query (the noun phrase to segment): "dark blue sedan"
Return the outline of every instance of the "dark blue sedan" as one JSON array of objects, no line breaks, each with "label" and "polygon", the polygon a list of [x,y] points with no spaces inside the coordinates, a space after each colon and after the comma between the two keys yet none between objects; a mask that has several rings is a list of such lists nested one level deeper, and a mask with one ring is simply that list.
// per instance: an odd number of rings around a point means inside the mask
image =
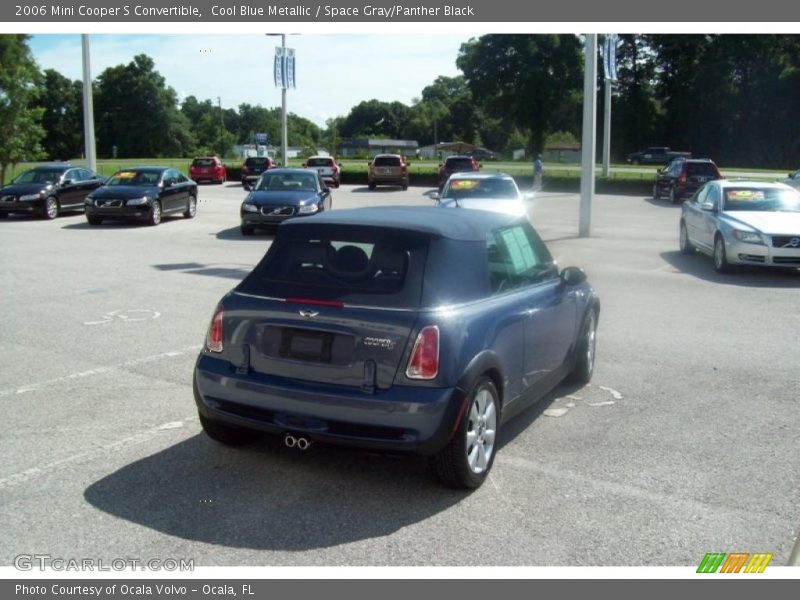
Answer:
[{"label": "dark blue sedan", "polygon": [[572,266],[560,271],[539,236],[524,218],[476,210],[446,211],[429,206],[332,211],[305,219],[293,219],[281,225],[267,254],[247,277],[221,300],[214,314],[194,375],[194,392],[202,426],[209,437],[228,445],[245,444],[262,432],[282,434],[287,446],[305,449],[314,441],[432,455],[440,478],[451,487],[476,488],[484,481],[493,463],[500,425],[545,395],[566,377],[585,383],[592,377],[599,303],[582,270]]},{"label": "dark blue sedan", "polygon": [[296,169],[271,169],[261,175],[252,191],[245,198],[241,206],[241,231],[243,235],[252,235],[256,228],[273,228],[288,218],[299,216],[310,216],[332,208],[332,199],[330,190],[321,179],[316,170]]}]

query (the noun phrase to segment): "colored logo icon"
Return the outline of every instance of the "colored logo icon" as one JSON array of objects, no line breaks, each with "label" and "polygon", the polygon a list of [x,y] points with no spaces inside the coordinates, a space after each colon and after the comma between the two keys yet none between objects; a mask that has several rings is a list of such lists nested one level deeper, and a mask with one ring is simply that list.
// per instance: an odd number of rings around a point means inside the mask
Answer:
[{"label": "colored logo icon", "polygon": [[697,568],[697,573],[763,573],[773,557],[773,553],[707,553]]}]

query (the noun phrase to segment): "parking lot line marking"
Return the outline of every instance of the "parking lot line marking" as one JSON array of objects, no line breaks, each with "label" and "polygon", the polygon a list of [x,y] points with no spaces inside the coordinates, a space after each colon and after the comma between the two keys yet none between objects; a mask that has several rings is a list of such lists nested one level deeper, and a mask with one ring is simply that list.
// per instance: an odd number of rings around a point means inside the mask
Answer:
[{"label": "parking lot line marking", "polygon": [[185,423],[197,417],[193,415],[178,421],[165,423],[119,440],[100,445],[84,452],[79,453],[48,463],[36,466],[0,479],[0,489],[4,489],[25,483],[31,479],[61,469],[79,461],[89,459],[130,446],[146,442],[168,430],[182,428]]},{"label": "parking lot line marking", "polygon": [[603,386],[599,386],[599,389],[603,390],[610,393],[615,400],[619,400],[623,399],[623,395],[618,391],[613,389],[613,388]]},{"label": "parking lot line marking", "polygon": [[14,388],[0,390],[0,398],[8,396],[15,396],[37,391],[41,387],[104,374],[116,370],[120,370],[166,358],[171,358],[199,351],[203,347],[200,345],[193,345],[181,349],[148,356],[105,367],[100,367],[93,369],[74,373],[35,383],[24,385]]}]

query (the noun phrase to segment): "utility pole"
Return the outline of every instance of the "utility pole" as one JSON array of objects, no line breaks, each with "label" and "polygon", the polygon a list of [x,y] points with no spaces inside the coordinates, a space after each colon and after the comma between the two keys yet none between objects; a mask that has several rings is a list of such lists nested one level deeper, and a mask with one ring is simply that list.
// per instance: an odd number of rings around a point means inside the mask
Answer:
[{"label": "utility pole", "polygon": [[608,177],[610,170],[610,156],[611,134],[611,113],[612,91],[612,82],[609,77],[606,77],[604,83],[604,118],[603,141],[603,160],[602,173],[604,177]]},{"label": "utility pole", "polygon": [[93,94],[90,61],[90,55],[89,38],[88,34],[82,34],[83,99],[84,134],[85,148],[85,156],[87,163],[87,168],[94,173],[97,171],[96,150],[94,126],[93,103]]},{"label": "utility pole", "polygon": [[219,96],[217,97],[218,103],[219,115],[220,119],[219,128],[219,133],[218,137],[220,146],[218,149],[221,155],[224,155],[223,149],[222,147],[224,126],[223,115],[221,105],[221,97]]},{"label": "utility pole", "polygon": [[[282,87],[282,110],[281,133],[281,145],[282,167],[288,167],[287,150],[288,143],[287,142],[288,133],[287,120],[287,88],[284,84]],[[285,42],[286,36],[285,34],[281,34],[281,40],[284,58],[286,55],[286,46]]]},{"label": "utility pole", "polygon": [[591,209],[595,186],[595,154],[596,132],[596,76],[597,38],[596,34],[586,34],[585,41],[584,95],[583,102],[582,162],[580,194],[579,231],[579,237],[589,237],[591,233]]}]

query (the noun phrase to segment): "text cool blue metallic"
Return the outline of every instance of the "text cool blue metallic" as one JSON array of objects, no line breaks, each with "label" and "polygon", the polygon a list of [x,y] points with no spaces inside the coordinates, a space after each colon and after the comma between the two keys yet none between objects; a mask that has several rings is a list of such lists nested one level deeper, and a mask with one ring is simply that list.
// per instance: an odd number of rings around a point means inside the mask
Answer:
[{"label": "text cool blue metallic", "polygon": [[197,361],[194,378],[195,397],[204,431],[213,439],[232,446],[249,442],[261,431],[285,435],[287,444],[305,448],[312,440],[360,447],[430,454],[442,481],[452,486],[471,488],[481,485],[493,463],[500,426],[569,376],[586,383],[592,376],[599,300],[580,269],[569,267],[560,272],[544,244],[526,220],[498,213],[473,210],[452,211],[431,207],[388,207],[334,211],[282,223],[268,253],[247,277],[222,299],[214,314],[205,345]]}]

